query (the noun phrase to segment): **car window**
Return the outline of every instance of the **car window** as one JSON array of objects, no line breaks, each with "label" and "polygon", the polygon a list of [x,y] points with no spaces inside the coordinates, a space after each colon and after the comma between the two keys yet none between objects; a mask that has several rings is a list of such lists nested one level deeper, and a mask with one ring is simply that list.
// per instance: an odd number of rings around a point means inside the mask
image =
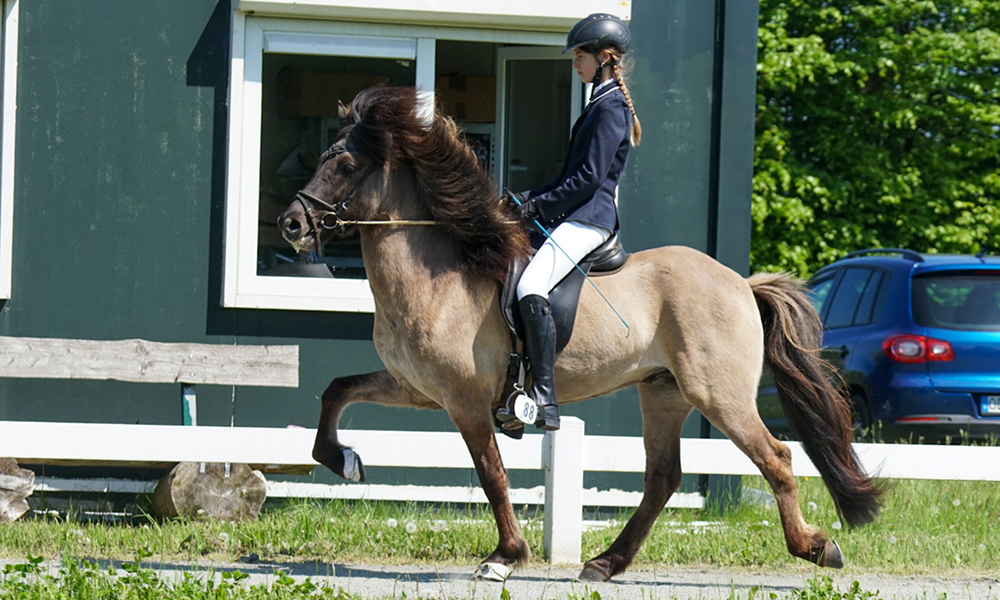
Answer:
[{"label": "car window", "polygon": [[831,273],[821,275],[814,280],[810,282],[809,298],[813,306],[818,314],[822,314],[823,307],[835,280],[836,276],[836,271]]},{"label": "car window", "polygon": [[[865,268],[850,268],[845,271],[830,300],[830,305],[824,323],[824,327],[831,328],[850,326],[854,324],[855,316],[873,273],[873,270]],[[873,286],[877,292],[878,284]]]},{"label": "car window", "polygon": [[1000,274],[986,271],[937,274],[912,279],[912,295],[914,319],[916,323],[923,326],[949,329],[995,331],[1000,330]]},{"label": "car window", "polygon": [[[864,325],[879,321],[881,314],[881,309],[884,305],[885,289],[887,286],[882,284],[883,280],[889,277],[888,273],[877,270],[873,270],[862,295],[853,320],[853,325]],[[876,302],[882,297],[883,302]]]}]

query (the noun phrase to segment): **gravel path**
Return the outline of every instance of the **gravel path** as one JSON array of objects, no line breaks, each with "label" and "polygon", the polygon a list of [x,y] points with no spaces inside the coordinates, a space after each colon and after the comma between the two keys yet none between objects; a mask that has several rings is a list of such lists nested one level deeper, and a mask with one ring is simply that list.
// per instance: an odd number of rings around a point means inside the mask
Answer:
[{"label": "gravel path", "polygon": [[[518,570],[505,584],[512,600],[539,599],[565,600],[567,596],[588,597],[596,591],[602,600],[668,600],[748,598],[753,589],[759,587],[756,598],[769,598],[770,591],[785,599],[793,590],[803,588],[809,578],[822,574],[832,577],[837,590],[847,591],[856,579],[862,590],[878,594],[882,600],[940,599],[944,593],[948,600],[1000,600],[1000,572],[992,573],[992,577],[970,578],[946,578],[931,576],[888,576],[826,570],[791,573],[758,572],[729,569],[698,569],[686,568],[629,571],[609,583],[585,584],[576,581],[579,568],[532,567]],[[367,598],[442,598],[468,600],[499,599],[504,584],[472,579],[471,569],[457,566],[442,567],[402,565],[338,564],[297,563],[293,564],[253,564],[211,565],[215,570],[238,569],[251,575],[251,583],[265,583],[273,579],[275,570],[279,568],[294,577],[334,585]],[[157,565],[165,578],[175,571],[190,570],[191,565]]]},{"label": "gravel path", "polygon": [[[854,573],[850,571],[810,570],[788,573],[727,569],[676,568],[657,570],[631,570],[607,583],[581,583],[575,580],[580,568],[538,566],[520,569],[504,584],[472,579],[471,568],[451,565],[445,566],[303,563],[168,563],[144,562],[142,566],[153,569],[167,581],[180,578],[183,573],[202,572],[218,574],[224,571],[238,570],[251,576],[243,585],[272,584],[279,570],[302,582],[308,577],[314,584],[334,586],[364,597],[381,600],[387,598],[467,600],[499,600],[503,589],[507,589],[512,600],[565,600],[569,597],[590,599],[595,591],[601,600],[687,600],[769,599],[772,592],[785,599],[795,590],[803,590],[808,579],[822,575],[831,577],[837,590],[845,593],[856,580],[864,592],[877,593],[880,600],[1000,600],[1000,570],[981,577],[906,576]],[[59,561],[45,561],[52,573],[58,570]],[[0,560],[0,569],[4,563],[23,561]]]}]

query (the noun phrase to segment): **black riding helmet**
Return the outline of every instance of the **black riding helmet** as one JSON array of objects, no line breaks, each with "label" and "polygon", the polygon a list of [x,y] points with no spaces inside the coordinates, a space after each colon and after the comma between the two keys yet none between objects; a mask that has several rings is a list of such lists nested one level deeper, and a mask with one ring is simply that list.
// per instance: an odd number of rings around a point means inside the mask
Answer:
[{"label": "black riding helmet", "polygon": [[631,41],[630,29],[616,16],[603,13],[595,13],[577,22],[570,31],[567,38],[567,44],[563,51],[563,53],[579,48],[593,54],[598,50],[608,45],[617,46],[623,55],[628,52]]}]

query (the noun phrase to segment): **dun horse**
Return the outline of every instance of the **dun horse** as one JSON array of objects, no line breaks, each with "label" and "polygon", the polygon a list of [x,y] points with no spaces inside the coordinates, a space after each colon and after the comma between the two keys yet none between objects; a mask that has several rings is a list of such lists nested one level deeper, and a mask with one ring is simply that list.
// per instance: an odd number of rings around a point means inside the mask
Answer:
[{"label": "dun horse", "polygon": [[[378,87],[362,92],[345,112],[346,124],[334,145],[322,156],[315,174],[278,221],[285,237],[298,251],[313,249],[347,221],[360,226],[362,253],[376,307],[373,340],[386,370],[334,379],[324,393],[313,457],[337,474],[356,481],[365,479],[360,457],[338,441],[338,423],[345,406],[358,401],[446,410],[466,443],[495,516],[499,537],[497,549],[479,565],[482,573],[504,573],[529,559],[529,550],[508,497],[508,480],[496,443],[491,412],[501,402],[512,341],[498,305],[498,287],[511,260],[530,251],[526,235],[452,122],[441,115],[422,121],[414,88]],[[788,448],[769,434],[756,410],[756,391],[763,364],[773,372],[785,411],[826,484],[843,519],[851,526],[866,524],[878,516],[880,489],[863,471],[851,445],[849,402],[828,380],[817,354],[820,324],[798,281],[786,275],[758,274],[746,279],[700,252],[684,247],[664,247],[632,254],[620,271],[595,279],[595,284],[631,327],[629,334],[597,292],[585,286],[581,294],[574,333],[556,360],[556,384],[561,404],[583,400],[637,384],[646,457],[643,500],[620,534],[606,551],[584,563],[581,580],[606,580],[626,569],[681,479],[680,438],[682,423],[694,407],[743,451],[762,472],[776,496],[788,552],[821,566],[842,567],[841,550],[827,534],[807,524],[801,513]],[[400,221],[430,221],[434,226],[403,226]]]}]

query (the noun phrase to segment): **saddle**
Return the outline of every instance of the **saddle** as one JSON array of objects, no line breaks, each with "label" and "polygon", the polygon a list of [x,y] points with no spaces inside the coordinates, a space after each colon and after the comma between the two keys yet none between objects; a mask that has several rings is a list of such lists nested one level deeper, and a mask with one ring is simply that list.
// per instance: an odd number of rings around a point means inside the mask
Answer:
[{"label": "saddle", "polygon": [[[548,295],[556,327],[557,353],[565,347],[571,336],[574,325],[580,293],[586,276],[599,276],[613,273],[621,269],[626,263],[628,255],[623,248],[617,231],[605,243],[588,254],[579,264],[580,269],[574,269],[556,285]],[[516,287],[528,261],[523,259],[517,259],[509,267],[505,285],[499,294],[500,308],[506,323],[516,337],[523,340],[523,329],[517,303]]]},{"label": "saddle", "polygon": [[[555,286],[548,296],[556,329],[556,353],[560,352],[567,344],[572,333],[582,286],[587,276],[598,276],[614,273],[624,266],[628,257],[616,232],[609,240],[586,256],[579,265],[581,269],[574,269]],[[509,267],[506,282],[499,295],[501,312],[511,332],[512,342],[512,351],[510,355],[507,376],[502,397],[508,399],[493,410],[494,423],[505,435],[519,440],[523,435],[523,427],[511,426],[510,416],[503,419],[498,418],[498,411],[513,409],[512,400],[523,391],[526,372],[530,368],[528,358],[517,350],[517,339],[523,340],[524,333],[516,296],[516,287],[528,261],[521,259],[513,262]]]}]

